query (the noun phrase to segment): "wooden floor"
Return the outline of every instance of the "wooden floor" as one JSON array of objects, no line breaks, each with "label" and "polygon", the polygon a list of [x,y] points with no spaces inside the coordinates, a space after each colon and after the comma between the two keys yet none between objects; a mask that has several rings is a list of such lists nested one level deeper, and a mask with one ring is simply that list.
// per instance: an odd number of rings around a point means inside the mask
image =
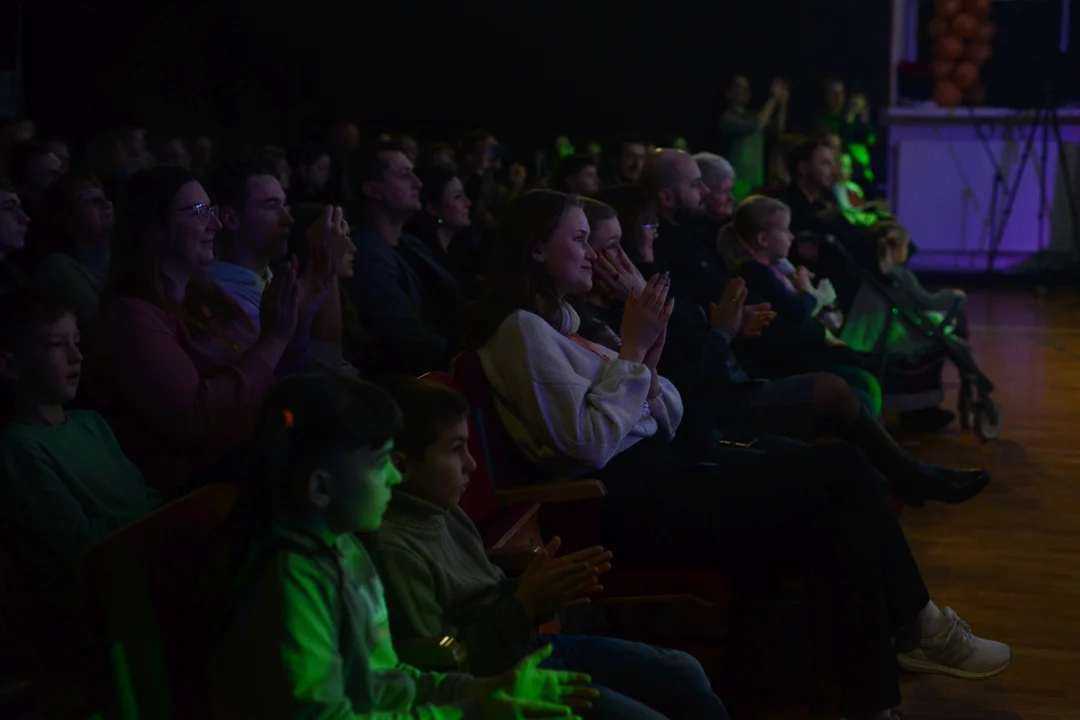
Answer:
[{"label": "wooden floor", "polygon": [[[936,506],[906,512],[902,521],[936,603],[952,605],[978,634],[1010,643],[1013,650],[1013,665],[998,677],[978,684],[938,677],[906,676],[902,681],[904,717],[910,720],[991,720],[1080,718],[1080,299],[1060,294],[1038,299],[1033,293],[975,295],[967,307],[976,357],[982,370],[997,385],[994,397],[1004,412],[1000,439],[985,445],[954,427],[942,433],[905,441],[906,447],[924,459],[955,466],[985,466],[993,472],[993,482],[981,496],[962,506]],[[955,408],[957,377],[951,367],[946,374],[949,406]]]}]

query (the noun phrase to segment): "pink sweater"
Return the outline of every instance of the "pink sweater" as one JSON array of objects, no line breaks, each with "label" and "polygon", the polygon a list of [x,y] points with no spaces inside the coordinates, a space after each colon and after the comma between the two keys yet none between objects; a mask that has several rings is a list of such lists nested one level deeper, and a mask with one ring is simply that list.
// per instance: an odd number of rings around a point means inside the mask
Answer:
[{"label": "pink sweater", "polygon": [[[217,325],[218,334],[194,338],[177,317],[141,299],[125,297],[111,300],[103,310],[102,351],[86,360],[87,394],[92,404],[106,417],[127,455],[140,467],[147,481],[167,499],[175,498],[193,483],[200,484],[209,466],[250,432],[255,415],[274,377],[274,369],[260,358],[242,354],[257,339],[253,327]],[[232,339],[232,347],[216,335]]]}]

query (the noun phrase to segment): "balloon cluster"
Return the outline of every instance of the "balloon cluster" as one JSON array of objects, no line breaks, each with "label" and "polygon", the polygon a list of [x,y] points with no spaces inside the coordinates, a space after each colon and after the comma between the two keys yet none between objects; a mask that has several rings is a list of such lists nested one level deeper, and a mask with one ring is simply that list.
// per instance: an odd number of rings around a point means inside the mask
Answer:
[{"label": "balloon cluster", "polygon": [[932,99],[939,107],[954,107],[965,101],[978,105],[985,100],[985,87],[980,78],[981,67],[992,57],[991,43],[996,34],[996,28],[988,19],[992,0],[935,0],[935,14],[927,28],[934,41],[934,53],[933,68],[935,83]]}]

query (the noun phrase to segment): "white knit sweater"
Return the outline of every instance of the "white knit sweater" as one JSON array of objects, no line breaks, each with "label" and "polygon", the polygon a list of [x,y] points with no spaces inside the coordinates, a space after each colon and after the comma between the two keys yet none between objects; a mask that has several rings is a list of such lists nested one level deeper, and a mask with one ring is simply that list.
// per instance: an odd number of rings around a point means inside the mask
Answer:
[{"label": "white knit sweater", "polygon": [[494,390],[500,419],[523,453],[553,475],[573,476],[604,467],[613,457],[660,430],[673,437],[684,412],[681,399],[673,384],[661,377],[661,395],[648,401],[652,374],[645,365],[618,359],[618,352],[594,345],[610,361],[568,337],[577,331],[581,319],[567,305],[558,330],[536,314],[520,310],[508,316],[478,354],[487,377]]}]

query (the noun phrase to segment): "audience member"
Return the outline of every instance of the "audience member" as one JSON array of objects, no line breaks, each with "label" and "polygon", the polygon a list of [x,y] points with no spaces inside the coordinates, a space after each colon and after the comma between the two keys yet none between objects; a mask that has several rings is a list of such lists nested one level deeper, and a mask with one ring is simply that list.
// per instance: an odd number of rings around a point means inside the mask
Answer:
[{"label": "audience member", "polygon": [[837,132],[841,138],[844,151],[850,153],[855,161],[854,180],[862,186],[865,192],[876,195],[869,148],[877,141],[870,119],[870,113],[868,101],[864,95],[856,94],[848,101],[844,82],[837,78],[830,78],[824,81],[820,114],[814,127],[827,127]]},{"label": "audience member", "polygon": [[442,289],[449,297],[440,301],[437,297],[432,300],[437,304],[441,302],[460,303],[456,295],[463,294],[467,298],[475,297],[480,277],[484,270],[483,241],[471,226],[469,210],[471,205],[460,180],[455,174],[452,167],[444,166],[416,170],[421,182],[421,210],[411,217],[404,227],[404,231],[422,241],[445,272],[451,273],[456,280],[457,289],[448,285],[442,272],[434,272],[423,263],[407,256],[425,287]]},{"label": "audience member", "polygon": [[260,149],[258,157],[261,161],[271,164],[275,170],[274,174],[283,190],[288,194],[291,187],[291,182],[293,173],[293,169],[289,163],[288,158],[288,153],[283,149],[279,147],[271,145],[267,145]]},{"label": "audience member", "polygon": [[684,653],[605,637],[536,634],[541,619],[566,608],[587,603],[590,595],[602,590],[598,578],[610,565],[611,554],[596,547],[557,557],[558,538],[539,551],[520,579],[511,580],[488,560],[480,533],[457,504],[477,464],[468,452],[468,406],[459,394],[434,382],[398,375],[385,385],[405,415],[391,457],[402,478],[402,485],[395,488],[376,542],[374,559],[386,584],[392,631],[401,642],[453,632],[469,649],[470,668],[480,676],[501,673],[512,667],[537,648],[550,643],[554,651],[542,666],[587,673],[595,679],[599,695],[593,702],[591,718],[724,718],[728,717],[697,660]]},{"label": "audience member", "polygon": [[721,226],[729,221],[734,212],[735,204],[733,190],[737,175],[733,167],[725,158],[709,153],[699,153],[693,156],[700,170],[703,184],[703,212],[699,214],[696,228],[700,234],[714,238]]},{"label": "audience member", "polygon": [[12,145],[33,139],[36,134],[35,122],[27,118],[0,118],[0,153],[5,153]]},{"label": "audience member", "polygon": [[593,155],[583,154],[575,154],[562,159],[561,164],[557,167],[554,185],[555,189],[575,195],[592,196],[599,192],[600,186],[597,163]]},{"label": "audience member", "polygon": [[329,150],[319,143],[308,140],[300,144],[293,150],[289,163],[296,175],[290,185],[289,204],[300,204],[306,202],[339,203],[342,199],[332,196],[332,189],[328,184],[331,178],[332,161]]},{"label": "audience member", "polygon": [[393,437],[400,423],[400,412],[386,392],[366,383],[323,375],[302,375],[284,379],[268,396],[257,427],[248,495],[237,502],[229,521],[229,544],[207,576],[208,612],[218,617],[217,645],[207,668],[213,717],[340,718],[369,717],[451,717],[511,720],[517,717],[566,717],[566,703],[585,707],[596,692],[584,686],[589,676],[536,669],[544,653],[537,653],[501,676],[479,680],[466,675],[424,672],[399,662],[393,646],[383,588],[374,566],[355,533],[377,531],[399,475],[390,458]]},{"label": "audience member", "polygon": [[31,221],[14,188],[0,175],[0,296],[26,286],[27,280],[24,272],[10,260],[10,255],[21,251],[25,246],[25,238]]},{"label": "audience member", "polygon": [[607,169],[605,186],[637,183],[641,175],[647,153],[647,142],[642,136],[635,134],[627,134],[616,138],[610,143],[609,168]]},{"label": "audience member", "polygon": [[786,128],[789,91],[787,83],[779,79],[773,80],[768,98],[758,111],[750,110],[751,93],[749,80],[744,75],[735,75],[730,82],[725,95],[727,106],[720,119],[720,153],[731,162],[737,175],[733,191],[739,201],[765,182],[765,172],[767,133],[774,137],[782,134]]},{"label": "audience member", "polygon": [[45,144],[49,149],[60,161],[60,172],[65,174],[70,171],[71,157],[69,146],[66,140],[59,136],[53,135],[44,140]]},{"label": "audience member", "polygon": [[62,164],[60,160],[45,143],[35,140],[27,140],[10,147],[5,158],[5,167],[27,213],[32,217],[38,212],[42,193],[62,176]]},{"label": "audience member", "polygon": [[174,136],[164,138],[159,146],[156,159],[159,164],[170,165],[187,169],[191,167],[192,161],[191,156],[186,142],[182,137]]},{"label": "audience member", "polygon": [[[434,306],[437,297],[443,302],[457,285],[424,243],[403,232],[405,222],[421,209],[420,195],[421,183],[408,159],[394,146],[376,146],[356,154],[350,164],[349,181],[359,194],[355,215],[358,219],[353,238],[356,249],[356,272],[348,288],[360,316],[360,322],[372,335],[376,357],[371,360],[380,373],[403,372],[414,374],[445,368],[458,348],[464,302],[456,298],[453,305]],[[439,275],[442,287],[426,287],[416,268]]]},{"label": "audience member", "polygon": [[[595,254],[588,244],[589,227],[578,202],[560,193],[534,190],[517,201],[505,221],[503,242],[494,248],[492,281],[473,340],[494,393],[500,418],[524,455],[555,476],[593,474],[606,482],[609,494],[599,506],[601,540],[627,561],[646,566],[669,567],[673,557],[690,566],[759,569],[789,564],[795,555],[812,581],[806,588],[811,611],[828,633],[846,716],[853,720],[883,720],[900,701],[895,666],[973,678],[987,678],[1006,668],[1012,655],[1007,645],[975,638],[951,609],[940,611],[930,598],[906,541],[865,455],[849,444],[830,444],[775,454],[730,453],[715,465],[699,466],[696,458],[674,452],[670,441],[680,426],[683,406],[676,388],[656,373],[671,312],[666,279],[651,277],[642,293],[626,305],[620,350],[595,345],[577,335],[579,319],[566,297],[590,291]],[[829,468],[828,472],[807,474],[809,468]]]},{"label": "audience member", "polygon": [[79,333],[74,314],[50,297],[31,290],[5,296],[0,302],[0,385],[3,407],[0,465],[5,480],[0,485],[0,535],[34,585],[35,595],[53,608],[73,614],[75,606],[75,573],[78,557],[93,541],[147,514],[161,502],[157,492],[145,486],[141,473],[127,458],[102,416],[87,410],[65,410],[64,405],[74,399],[80,379],[82,355],[79,349]]},{"label": "audience member", "polygon": [[493,211],[495,187],[496,156],[498,145],[496,138],[487,130],[479,129],[471,132],[462,139],[457,157],[458,161],[458,174],[464,185],[466,193],[471,203],[472,224],[486,235],[493,235],[498,229],[497,217]]},{"label": "audience member", "polygon": [[75,172],[67,174],[44,192],[39,220],[34,223],[31,234],[31,251],[34,256],[26,265],[33,271],[35,284],[60,300],[73,311],[83,334],[88,336],[97,317],[100,299],[104,291],[110,252],[110,239],[114,222],[113,204],[107,198],[102,184],[93,174]]},{"label": "audience member", "polygon": [[425,146],[419,154],[416,165],[419,169],[425,169],[435,167],[448,167],[456,170],[456,155],[454,149],[449,143],[441,142],[437,142]]},{"label": "audience member", "polygon": [[111,255],[109,284],[102,302],[102,319],[86,369],[91,402],[109,421],[125,449],[149,482],[170,500],[206,478],[215,461],[246,435],[276,369],[285,373],[302,367],[307,358],[289,346],[296,333],[302,306],[317,306],[328,291],[326,278],[310,270],[299,280],[292,264],[281,267],[262,296],[258,331],[235,300],[208,276],[205,269],[214,261],[214,239],[221,227],[216,210],[195,173],[168,165],[137,172],[127,183],[119,205]]}]

